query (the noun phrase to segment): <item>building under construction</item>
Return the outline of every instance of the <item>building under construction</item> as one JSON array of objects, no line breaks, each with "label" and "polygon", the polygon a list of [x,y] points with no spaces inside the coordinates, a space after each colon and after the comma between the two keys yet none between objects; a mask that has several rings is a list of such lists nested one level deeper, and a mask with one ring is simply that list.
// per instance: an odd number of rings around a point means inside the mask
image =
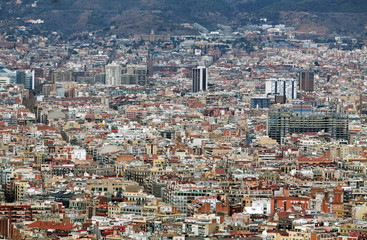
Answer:
[{"label": "building under construction", "polygon": [[331,138],[336,139],[343,139],[348,140],[348,118],[344,116],[339,115],[332,113],[314,113],[303,115],[301,113],[278,111],[271,111],[268,115],[268,136],[275,140],[282,145],[283,138],[294,133],[308,133],[306,132],[316,133],[322,131],[325,133],[329,134]]}]

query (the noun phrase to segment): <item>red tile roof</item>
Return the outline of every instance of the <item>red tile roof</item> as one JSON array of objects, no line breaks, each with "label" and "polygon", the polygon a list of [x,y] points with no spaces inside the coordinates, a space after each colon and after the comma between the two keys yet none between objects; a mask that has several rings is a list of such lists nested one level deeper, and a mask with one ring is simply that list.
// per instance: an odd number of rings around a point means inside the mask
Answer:
[{"label": "red tile roof", "polygon": [[215,171],[215,173],[221,175],[225,175],[226,174],[225,169],[220,168],[216,168]]},{"label": "red tile roof", "polygon": [[328,162],[332,162],[331,160],[324,157],[316,158],[311,158],[305,157],[303,158],[299,158],[297,159],[299,163],[319,163],[324,162],[324,163]]},{"label": "red tile roof", "polygon": [[27,226],[31,228],[46,229],[50,229],[66,231],[72,231],[74,227],[73,228],[73,224],[69,223],[58,223],[47,221],[36,221],[32,223]]}]

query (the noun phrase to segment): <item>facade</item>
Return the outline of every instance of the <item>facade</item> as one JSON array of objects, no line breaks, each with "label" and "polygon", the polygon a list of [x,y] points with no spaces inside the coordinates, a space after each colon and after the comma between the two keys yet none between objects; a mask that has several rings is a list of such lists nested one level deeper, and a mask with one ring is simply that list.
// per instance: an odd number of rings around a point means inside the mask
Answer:
[{"label": "facade", "polygon": [[112,63],[107,65],[106,65],[105,69],[106,73],[106,83],[107,85],[116,86],[121,85],[121,73],[122,69],[121,65],[120,65],[116,63]]},{"label": "facade", "polygon": [[266,79],[265,91],[267,95],[271,95],[280,96],[284,97],[288,99],[296,99],[297,97],[297,81],[294,79],[288,78],[272,78],[267,80]]},{"label": "facade", "polygon": [[200,66],[196,68],[193,68],[192,73],[192,90],[193,92],[206,91],[207,89],[207,70],[205,67],[201,66]]},{"label": "facade", "polygon": [[128,65],[127,67],[123,68],[122,67],[121,84],[125,84],[130,85],[128,84],[137,85],[143,86],[147,84],[147,66],[145,65]]},{"label": "facade", "polygon": [[26,80],[26,74],[25,70],[17,70],[16,73],[16,83],[19,84],[24,84]]},{"label": "facade", "polygon": [[10,78],[6,77],[1,77],[0,75],[0,85],[6,85],[10,84]]},{"label": "facade", "polygon": [[183,213],[187,213],[188,209],[188,203],[190,203],[196,199],[203,197],[206,197],[211,196],[216,194],[216,190],[215,189],[207,188],[203,188],[182,186],[177,186],[177,187],[170,189],[166,189],[163,200],[168,203],[172,204],[177,207],[177,209]]},{"label": "facade", "polygon": [[256,98],[251,98],[251,108],[255,109],[256,108],[269,108],[271,104],[270,98],[258,97],[254,97]]},{"label": "facade", "polygon": [[288,135],[295,133],[308,133],[306,132],[316,133],[322,131],[330,135],[331,138],[336,139],[341,139],[348,140],[348,120],[346,117],[342,116],[326,114],[324,115],[319,115],[314,113],[309,115],[302,115],[297,113],[291,112],[277,112],[273,111],[268,113],[268,135],[270,138],[275,139],[278,143],[282,143],[282,139]]},{"label": "facade", "polygon": [[3,203],[0,207],[0,218],[5,218],[9,219],[11,223],[17,223],[25,221],[31,221],[39,219],[50,219],[57,218],[59,214],[63,211],[63,207],[61,203],[55,203],[53,202],[48,204],[36,202],[30,203],[32,202],[26,202],[22,203],[20,202],[18,203]]},{"label": "facade", "polygon": [[35,71],[25,70],[17,70],[15,73],[15,83],[24,85],[25,89],[31,90],[35,89]]},{"label": "facade", "polygon": [[53,83],[58,82],[68,82],[72,81],[72,71],[59,70],[57,71],[52,72],[51,79],[51,80]]},{"label": "facade", "polygon": [[314,91],[314,72],[306,71],[304,71],[299,74],[299,82],[300,90],[301,90],[305,91],[310,92]]},{"label": "facade", "polygon": [[106,74],[104,73],[99,73],[95,74],[94,78],[94,82],[98,83],[102,83],[105,84],[106,82]]},{"label": "facade", "polygon": [[152,42],[163,41],[168,41],[170,40],[170,36],[169,34],[163,35],[164,34],[160,35],[155,34],[154,30],[151,30],[151,33],[148,35],[135,35],[134,37],[135,41],[148,41]]},{"label": "facade", "polygon": [[31,90],[35,89],[35,72],[33,71],[27,71],[26,74],[25,82],[24,85],[25,89]]},{"label": "facade", "polygon": [[0,85],[7,85],[15,82],[16,80],[16,74],[10,70],[6,68],[2,65],[0,65]]},{"label": "facade", "polygon": [[310,202],[308,198],[302,197],[281,197],[277,196],[279,197],[274,197],[271,199],[270,214],[273,215],[276,213],[285,212],[293,208],[293,209],[297,209],[300,211],[304,211],[309,208],[309,206]]},{"label": "facade", "polygon": [[27,221],[31,221],[33,220],[31,207],[30,205],[22,204],[8,204],[0,206],[0,216],[4,216],[9,218],[11,222],[21,222],[26,220]]},{"label": "facade", "polygon": [[147,66],[145,65],[129,65],[125,67],[123,67],[120,65],[116,63],[111,63],[113,64],[106,65],[105,69],[106,73],[105,81],[107,85],[116,86],[127,84],[128,85],[138,85],[143,86],[147,84]]}]

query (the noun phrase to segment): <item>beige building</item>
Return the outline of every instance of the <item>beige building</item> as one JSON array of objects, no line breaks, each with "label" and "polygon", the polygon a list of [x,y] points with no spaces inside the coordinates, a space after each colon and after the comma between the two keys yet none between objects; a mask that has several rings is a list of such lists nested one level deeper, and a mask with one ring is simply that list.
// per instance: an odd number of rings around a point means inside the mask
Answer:
[{"label": "beige building", "polygon": [[353,201],[352,204],[352,218],[356,220],[360,220],[365,221],[367,220],[367,200],[360,200],[358,201]]},{"label": "beige building", "polygon": [[136,182],[122,179],[120,178],[116,178],[114,179],[89,179],[87,183],[87,189],[92,192],[96,192],[94,191],[100,192],[114,194],[118,192],[133,191],[133,190],[138,191],[142,188]]}]

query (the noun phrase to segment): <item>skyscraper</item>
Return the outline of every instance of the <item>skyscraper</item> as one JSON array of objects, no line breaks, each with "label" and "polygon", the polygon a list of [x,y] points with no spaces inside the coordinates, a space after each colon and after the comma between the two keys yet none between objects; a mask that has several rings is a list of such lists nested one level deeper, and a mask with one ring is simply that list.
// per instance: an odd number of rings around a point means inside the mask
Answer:
[{"label": "skyscraper", "polygon": [[26,71],[24,70],[17,70],[16,73],[16,84],[22,84],[24,85],[26,81]]},{"label": "skyscraper", "polygon": [[127,65],[126,67],[122,68],[121,83],[122,84],[131,84],[143,86],[147,84],[147,65]]},{"label": "skyscraper", "polygon": [[35,71],[33,70],[17,70],[15,75],[16,75],[15,83],[18,84],[23,84],[25,88],[26,89],[31,90],[35,89]]},{"label": "skyscraper", "polygon": [[192,73],[193,73],[192,80],[192,90],[193,92],[206,91],[207,89],[207,70],[204,66],[200,66],[196,68],[193,68]]},{"label": "skyscraper", "polygon": [[35,89],[35,72],[34,70],[32,71],[27,72],[24,85],[25,87],[25,89],[31,90]]},{"label": "skyscraper", "polygon": [[299,74],[299,78],[300,90],[307,91],[309,92],[314,91],[314,72],[307,71],[303,71]]},{"label": "skyscraper", "polygon": [[266,94],[271,94],[277,96],[281,96],[288,99],[296,99],[297,97],[297,82],[295,79],[277,78],[266,79],[266,83],[265,88]]},{"label": "skyscraper", "polygon": [[121,65],[120,65],[116,63],[112,63],[107,65],[106,65],[105,69],[106,73],[106,83],[107,85],[116,86],[121,85],[121,73],[122,69]]}]

